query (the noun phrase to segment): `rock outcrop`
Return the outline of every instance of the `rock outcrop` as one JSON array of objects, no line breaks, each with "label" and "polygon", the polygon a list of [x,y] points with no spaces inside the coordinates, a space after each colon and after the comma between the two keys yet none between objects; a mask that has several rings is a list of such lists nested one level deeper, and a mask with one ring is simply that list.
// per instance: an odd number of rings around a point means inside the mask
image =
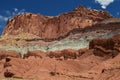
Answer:
[{"label": "rock outcrop", "polygon": [[[29,51],[25,54],[23,58],[16,57],[13,53],[14,57],[9,54],[11,56],[2,57],[2,60],[0,60],[0,68],[1,72],[0,73],[0,77],[20,79],[34,79],[38,80],[40,79],[51,80],[49,79],[54,80],[58,79],[59,80],[63,79],[70,80],[68,79],[75,80],[103,80],[103,79],[107,80],[109,77],[114,79],[116,80],[119,76],[116,77],[116,75],[119,75],[120,63],[120,53],[120,48],[119,44],[120,40],[120,36],[118,35],[116,35],[111,38],[107,39],[93,39],[90,43],[90,47],[88,50],[87,48],[83,49],[76,50],[72,49],[67,49],[56,51],[49,52],[35,51]],[[5,51],[1,51],[0,54],[0,58],[2,54],[7,54],[3,52],[7,52]],[[111,47],[106,46],[109,45],[111,42],[115,43],[110,45]],[[111,72],[112,74],[114,76],[111,76]],[[10,50],[10,52],[8,51],[10,54],[11,52]],[[99,44],[97,43],[100,42]]]},{"label": "rock outcrop", "polygon": [[90,49],[94,49],[93,53],[94,53],[95,55],[102,56],[108,55],[106,56],[111,55],[109,56],[114,57],[119,54],[120,50],[119,51],[120,47],[120,35],[116,35],[116,36],[111,37],[113,38],[105,39],[94,39],[91,41],[90,42],[89,47]]},{"label": "rock outcrop", "polygon": [[32,56],[41,58],[45,57],[46,53],[41,51],[35,50],[37,51],[28,51],[25,55],[24,53],[23,58],[27,58]]},{"label": "rock outcrop", "polygon": [[7,51],[3,50],[0,50],[0,60],[4,59],[8,57],[20,58],[21,57],[20,53],[17,52],[12,50]]},{"label": "rock outcrop", "polygon": [[71,49],[63,49],[65,50],[57,51],[52,51],[48,53],[47,52],[47,56],[51,58],[55,58],[59,60],[63,60],[62,59],[64,60],[71,59],[76,59],[83,54],[81,50],[81,52],[77,50]]},{"label": "rock outcrop", "polygon": [[112,16],[110,16],[107,12],[95,10],[92,10],[84,8],[81,6],[79,6],[79,7],[70,12],[61,14],[61,15],[53,17],[45,16],[44,16],[40,14],[24,13],[26,14],[21,15],[17,15],[13,18],[8,20],[7,25],[2,34],[2,36],[6,35],[10,36],[8,35],[17,35],[23,33],[28,33],[38,36],[42,39],[46,39],[57,38],[61,36],[64,36],[70,31],[77,28],[84,28],[90,26],[91,26],[106,19],[112,18]]},{"label": "rock outcrop", "polygon": [[114,18],[104,11],[92,10],[84,8],[80,5],[79,7],[70,12],[61,14],[62,15],[56,16],[44,16],[40,14],[38,14],[26,13],[21,15],[17,15],[13,18],[8,20],[7,26],[6,27],[3,32],[1,37],[0,38],[0,77],[3,78],[12,78],[16,80],[17,79],[40,80],[119,80],[120,78],[120,43],[120,19]]}]

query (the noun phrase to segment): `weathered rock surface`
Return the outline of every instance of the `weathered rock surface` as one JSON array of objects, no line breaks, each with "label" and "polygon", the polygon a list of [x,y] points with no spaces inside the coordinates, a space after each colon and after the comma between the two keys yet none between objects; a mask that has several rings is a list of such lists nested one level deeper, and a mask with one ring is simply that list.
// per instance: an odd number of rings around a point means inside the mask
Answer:
[{"label": "weathered rock surface", "polygon": [[47,53],[47,56],[51,58],[56,58],[61,60],[61,59],[65,60],[70,59],[77,59],[77,57],[78,57],[83,54],[80,52],[80,54],[77,50],[71,49],[65,49],[61,51],[52,51]]},{"label": "weathered rock surface", "polygon": [[93,53],[96,55],[101,56],[103,56],[108,55],[106,56],[111,55],[109,56],[114,57],[119,54],[120,50],[119,51],[120,45],[120,35],[116,35],[116,36],[111,37],[113,38],[105,39],[94,39],[91,41],[90,42],[89,47],[90,49],[94,49]]},{"label": "weathered rock surface", "polygon": [[41,58],[45,57],[46,53],[41,51],[35,50],[37,51],[28,51],[25,55],[24,53],[23,58],[27,58],[32,56]]},{"label": "weathered rock surface", "polygon": [[[54,80],[58,79],[59,80],[63,79],[70,80],[68,79],[75,80],[107,80],[107,79],[111,74],[111,73],[115,75],[111,76],[111,78],[115,79],[120,78],[115,76],[119,75],[119,72],[117,72],[117,70],[119,71],[120,65],[119,63],[120,59],[119,61],[120,54],[116,55],[114,58],[108,57],[109,58],[104,57],[100,57],[93,54],[93,50],[88,50],[83,49],[85,50],[78,50],[83,52],[85,53],[75,59],[72,59],[68,56],[70,55],[65,55],[70,58],[66,60],[67,59],[60,60],[55,57],[56,58],[49,58],[49,56],[45,56],[42,58],[34,56],[30,56],[27,58],[21,59],[23,58],[6,58],[5,62],[3,63],[2,63],[1,67],[4,66],[2,69],[3,69],[2,75],[1,75],[2,77],[13,78],[27,79],[44,80]],[[68,49],[67,52],[68,52],[69,50],[70,54],[76,50],[72,50],[74,51]],[[65,54],[67,54],[66,52]],[[56,54],[57,56],[57,53]]]},{"label": "weathered rock surface", "polygon": [[[12,78],[28,79],[43,80],[62,80],[103,80],[108,80],[109,77],[110,79],[111,80],[119,80],[120,58],[120,53],[119,49],[120,47],[118,43],[119,43],[120,36],[118,35],[108,39],[93,39],[90,43],[90,48],[88,49],[81,49],[77,50],[69,49],[62,50],[51,52],[33,51],[28,51],[24,56],[24,58],[11,57],[11,56],[5,58],[0,61],[0,65],[1,69],[0,75],[1,77]],[[111,45],[111,47],[106,46],[104,45],[109,45],[109,41],[114,42],[115,45]],[[113,53],[114,50],[118,53],[116,54]],[[101,43],[97,43],[101,41]],[[3,52],[5,51],[0,51]]]},{"label": "weathered rock surface", "polygon": [[[12,49],[24,54],[28,51],[26,50],[34,50],[49,51],[53,51],[66,49],[70,48],[75,49],[85,48],[88,47],[89,43],[90,40],[94,38],[101,38],[112,37],[112,35],[120,34],[120,29],[119,24],[120,26],[120,20],[116,18],[113,17],[108,13],[104,11],[94,10],[88,9],[81,6],[78,7],[70,12],[64,13],[58,16],[44,16],[40,14],[38,14],[26,13],[21,15],[17,15],[13,18],[8,20],[8,22],[6,26],[0,39],[0,48],[7,50]],[[8,46],[7,48],[5,47]]]},{"label": "weathered rock surface", "polygon": [[19,53],[15,51],[9,50],[10,51],[0,50],[0,60],[4,59],[8,57],[20,58],[21,57],[20,53]]},{"label": "weathered rock surface", "polygon": [[[5,29],[4,30],[2,35],[0,39],[0,77],[5,78],[9,78],[35,80],[120,80],[119,73],[120,75],[120,34],[120,19],[114,18],[107,13],[108,12],[87,9],[80,6],[79,7],[70,12],[62,14],[58,16],[53,17],[49,16],[44,16],[40,14],[25,13],[25,14],[15,16],[14,18],[10,19],[9,20]],[[11,51],[6,51],[9,50]]]},{"label": "weathered rock surface", "polygon": [[11,19],[9,19],[6,27],[4,30],[2,35],[17,35],[23,33],[28,33],[33,34],[40,37],[40,38],[44,39],[59,38],[60,36],[64,36],[70,31],[77,28],[83,28],[94,25],[95,24],[98,22],[102,21],[106,19],[112,18],[112,16],[110,16],[107,12],[95,10],[92,10],[84,8],[81,6],[79,6],[79,7],[70,12],[62,14],[58,16],[52,17],[44,16],[40,14],[36,14],[28,13],[22,15],[18,15]]}]

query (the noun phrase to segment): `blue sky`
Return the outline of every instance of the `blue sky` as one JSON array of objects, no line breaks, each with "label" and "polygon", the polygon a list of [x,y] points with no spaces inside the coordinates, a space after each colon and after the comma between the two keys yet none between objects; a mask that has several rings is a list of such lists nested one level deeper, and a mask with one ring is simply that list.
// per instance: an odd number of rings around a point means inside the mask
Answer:
[{"label": "blue sky", "polygon": [[23,14],[25,12],[39,13],[45,15],[53,16],[58,15],[62,13],[70,11],[77,7],[78,5],[82,4],[84,7],[94,9],[102,10],[106,10],[106,11],[110,12],[110,14],[116,17],[120,17],[120,0],[1,0],[0,5],[0,35],[5,26],[8,18],[10,18],[17,14]]}]

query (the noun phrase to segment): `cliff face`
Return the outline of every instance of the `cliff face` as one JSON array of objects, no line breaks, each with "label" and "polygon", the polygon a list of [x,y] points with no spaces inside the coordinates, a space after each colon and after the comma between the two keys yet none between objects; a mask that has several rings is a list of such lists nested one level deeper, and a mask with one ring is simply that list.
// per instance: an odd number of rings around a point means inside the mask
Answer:
[{"label": "cliff face", "polygon": [[[89,49],[85,49],[87,48],[76,50],[72,49],[68,49],[56,51],[44,52],[38,50],[36,51],[28,51],[23,57],[20,57],[19,53],[18,53],[14,51],[8,51],[0,50],[0,68],[1,72],[0,73],[0,77],[9,78],[15,78],[15,80],[19,79],[22,80],[28,79],[29,80],[33,79],[36,80],[109,80],[107,79],[114,80],[119,80],[120,76],[119,77],[120,71],[120,35],[117,35],[113,37],[108,39],[94,39],[90,42]],[[6,79],[2,79],[0,80],[4,80]]]},{"label": "cliff face", "polygon": [[8,20],[7,25],[2,34],[2,36],[7,35],[17,35],[23,33],[28,33],[33,34],[40,37],[42,39],[58,38],[58,37],[66,35],[68,32],[74,29],[79,28],[84,28],[90,26],[91,26],[106,19],[112,18],[112,16],[111,16],[106,12],[102,11],[92,10],[84,8],[81,6],[79,6],[79,7],[70,12],[62,14],[58,16],[53,17],[51,16],[44,16],[40,14],[25,13],[25,14],[15,16],[14,18]]},{"label": "cliff face", "polygon": [[107,13],[108,12],[87,9],[82,7],[83,6],[79,6],[79,7],[70,12],[62,14],[58,16],[53,17],[51,16],[44,16],[40,14],[36,14],[28,13],[22,15],[18,15],[8,21],[7,25],[3,32],[2,36],[0,38],[0,80],[3,76],[3,78],[15,78],[15,80],[18,78],[22,80],[22,79],[26,79],[31,80],[31,79],[40,80],[109,80],[119,80],[120,78],[119,73],[120,75],[120,23],[120,19],[118,18],[114,18]]}]

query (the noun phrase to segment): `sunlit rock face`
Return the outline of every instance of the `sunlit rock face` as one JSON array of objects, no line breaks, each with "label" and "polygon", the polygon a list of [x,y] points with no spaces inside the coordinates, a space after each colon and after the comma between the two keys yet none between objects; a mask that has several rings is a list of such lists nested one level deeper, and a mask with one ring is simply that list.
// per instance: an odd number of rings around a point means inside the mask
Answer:
[{"label": "sunlit rock face", "polygon": [[[5,54],[11,54],[6,56],[0,60],[0,68],[1,72],[0,73],[0,77],[6,78],[21,79],[21,80],[28,79],[43,80],[41,79],[47,80],[51,79],[52,80],[56,80],[56,79],[60,80],[64,79],[69,80],[92,80],[108,80],[108,78],[112,78],[116,80],[119,78],[120,68],[120,45],[120,35],[117,35],[113,37],[108,39],[94,39],[90,42],[89,49],[86,48],[77,50],[71,49],[58,50],[58,51],[43,52],[38,50],[34,51],[29,51],[22,57],[13,56],[14,53],[16,54],[16,52],[12,52],[11,53],[1,50],[0,52],[6,52]],[[2,54],[3,56],[4,54],[4,53]],[[111,46],[106,46],[109,45]],[[109,76],[112,75],[114,76]]]},{"label": "sunlit rock face", "polygon": [[76,49],[76,50],[82,48],[88,48],[89,46],[89,41],[95,38],[109,38],[113,36],[114,35],[119,34],[120,30],[119,27],[120,23],[120,19],[115,18],[113,17],[108,13],[104,11],[94,10],[89,9],[85,8],[80,5],[79,7],[69,12],[61,14],[57,16],[44,16],[40,14],[38,14],[26,13],[21,15],[17,15],[14,17],[8,20],[7,24],[4,30],[0,39],[0,48],[7,50],[15,50],[23,54],[30,50],[37,50],[46,51],[44,52],[50,51],[61,50],[69,48]]},{"label": "sunlit rock face", "polygon": [[44,16],[40,14],[38,14],[26,13],[22,15],[18,15],[13,18],[8,20],[7,25],[2,34],[3,35],[17,35],[23,33],[28,33],[33,34],[40,37],[40,38],[44,39],[59,38],[60,36],[64,36],[70,31],[77,28],[84,28],[90,26],[106,19],[112,18],[112,16],[110,16],[107,12],[95,10],[91,10],[86,8],[84,8],[81,6],[79,6],[79,7],[70,12],[61,14],[62,15],[52,17],[48,16]]},{"label": "sunlit rock face", "polygon": [[25,80],[23,79],[32,80],[86,80],[119,80],[120,78],[119,73],[120,75],[120,23],[120,19],[118,18],[111,17],[107,12],[87,9],[80,6],[79,7],[70,12],[64,13],[58,16],[44,16],[40,14],[38,14],[26,13],[21,15],[17,15],[13,18],[8,20],[8,22],[0,38],[0,80],[1,80],[1,78],[13,79],[18,80],[16,79]]}]

